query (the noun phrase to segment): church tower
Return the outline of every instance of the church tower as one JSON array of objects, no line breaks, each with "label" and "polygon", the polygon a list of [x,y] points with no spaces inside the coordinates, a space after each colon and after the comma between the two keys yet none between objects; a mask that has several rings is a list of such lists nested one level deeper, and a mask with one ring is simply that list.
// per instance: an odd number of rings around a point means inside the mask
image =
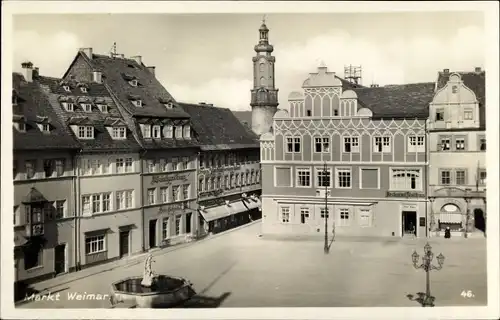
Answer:
[{"label": "church tower", "polygon": [[252,128],[253,132],[260,136],[265,133],[270,132],[272,128],[273,117],[277,110],[278,104],[278,89],[275,88],[275,57],[271,55],[274,49],[269,43],[268,35],[269,31],[264,20],[259,30],[259,42],[254,48],[256,55],[252,58],[253,64],[254,84],[251,93],[252,121]]}]

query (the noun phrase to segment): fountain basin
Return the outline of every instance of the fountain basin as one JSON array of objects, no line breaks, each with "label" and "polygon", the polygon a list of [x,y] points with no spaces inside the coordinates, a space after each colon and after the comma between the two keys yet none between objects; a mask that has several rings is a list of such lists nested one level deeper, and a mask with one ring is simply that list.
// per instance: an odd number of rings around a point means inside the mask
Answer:
[{"label": "fountain basin", "polygon": [[182,304],[196,294],[192,288],[190,282],[182,278],[163,275],[156,275],[153,279],[153,283],[151,287],[145,287],[141,285],[142,276],[129,277],[118,281],[112,284],[110,299],[112,305],[122,302],[128,304],[132,304],[139,308],[164,308],[173,307]]}]

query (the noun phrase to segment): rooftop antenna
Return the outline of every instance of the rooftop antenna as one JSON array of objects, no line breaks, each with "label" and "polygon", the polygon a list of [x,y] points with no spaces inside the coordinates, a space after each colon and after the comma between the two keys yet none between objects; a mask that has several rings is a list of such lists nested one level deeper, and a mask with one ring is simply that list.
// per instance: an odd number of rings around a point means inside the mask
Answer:
[{"label": "rooftop antenna", "polygon": [[350,82],[350,83],[357,84],[361,84],[362,82],[362,70],[361,66],[354,66],[350,65],[344,67],[344,78]]}]

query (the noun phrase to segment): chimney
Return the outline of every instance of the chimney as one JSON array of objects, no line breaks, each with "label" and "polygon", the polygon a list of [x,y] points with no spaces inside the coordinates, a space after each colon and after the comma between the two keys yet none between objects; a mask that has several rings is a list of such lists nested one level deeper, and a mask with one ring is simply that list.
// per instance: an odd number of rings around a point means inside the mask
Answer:
[{"label": "chimney", "polygon": [[79,51],[84,53],[89,59],[92,59],[93,57],[93,48],[89,47],[90,48],[80,48]]},{"label": "chimney", "polygon": [[149,72],[153,74],[154,76],[155,74],[155,66],[148,66],[147,68]]},{"label": "chimney", "polygon": [[132,56],[131,59],[135,60],[137,64],[142,65],[142,56]]},{"label": "chimney", "polygon": [[97,70],[94,70],[93,73],[93,82],[98,83],[102,83],[102,72]]},{"label": "chimney", "polygon": [[447,74],[451,71],[448,69],[443,69],[443,73],[446,74]]},{"label": "chimney", "polygon": [[482,71],[481,67],[475,67],[475,72],[477,73],[481,73]]},{"label": "chimney", "polygon": [[38,78],[39,74],[39,67],[34,67],[33,70],[33,79]]},{"label": "chimney", "polygon": [[33,80],[33,63],[28,61],[21,64],[21,65],[23,69],[23,75],[25,79],[26,82],[32,82]]}]

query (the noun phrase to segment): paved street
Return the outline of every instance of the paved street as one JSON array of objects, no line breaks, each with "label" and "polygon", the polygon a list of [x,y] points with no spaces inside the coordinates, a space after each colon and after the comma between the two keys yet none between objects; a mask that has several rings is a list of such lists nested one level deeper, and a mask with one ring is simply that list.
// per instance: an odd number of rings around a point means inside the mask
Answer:
[{"label": "paved street", "polygon": [[[250,226],[155,257],[153,267],[157,273],[164,273],[189,279],[199,294],[211,298],[226,297],[219,305],[223,307],[322,307],[419,306],[417,302],[410,300],[406,295],[425,291],[425,273],[421,270],[415,270],[411,264],[411,254],[416,247],[421,255],[426,240],[383,240],[349,241],[344,239],[334,242],[329,255],[324,255],[321,241],[284,241],[259,238],[260,222]],[[486,255],[486,239],[447,239],[431,239],[436,256],[440,251],[447,257],[442,271],[432,271],[431,284],[436,306],[470,306],[485,305],[487,300]],[[60,301],[39,301],[22,304],[20,308],[73,308],[110,307],[109,301],[67,301],[67,294],[72,292],[108,294],[112,282],[124,277],[142,274],[142,260],[140,264],[132,264],[52,288],[52,292],[60,291]],[[463,290],[472,292],[474,296],[469,298],[460,296]]]}]

